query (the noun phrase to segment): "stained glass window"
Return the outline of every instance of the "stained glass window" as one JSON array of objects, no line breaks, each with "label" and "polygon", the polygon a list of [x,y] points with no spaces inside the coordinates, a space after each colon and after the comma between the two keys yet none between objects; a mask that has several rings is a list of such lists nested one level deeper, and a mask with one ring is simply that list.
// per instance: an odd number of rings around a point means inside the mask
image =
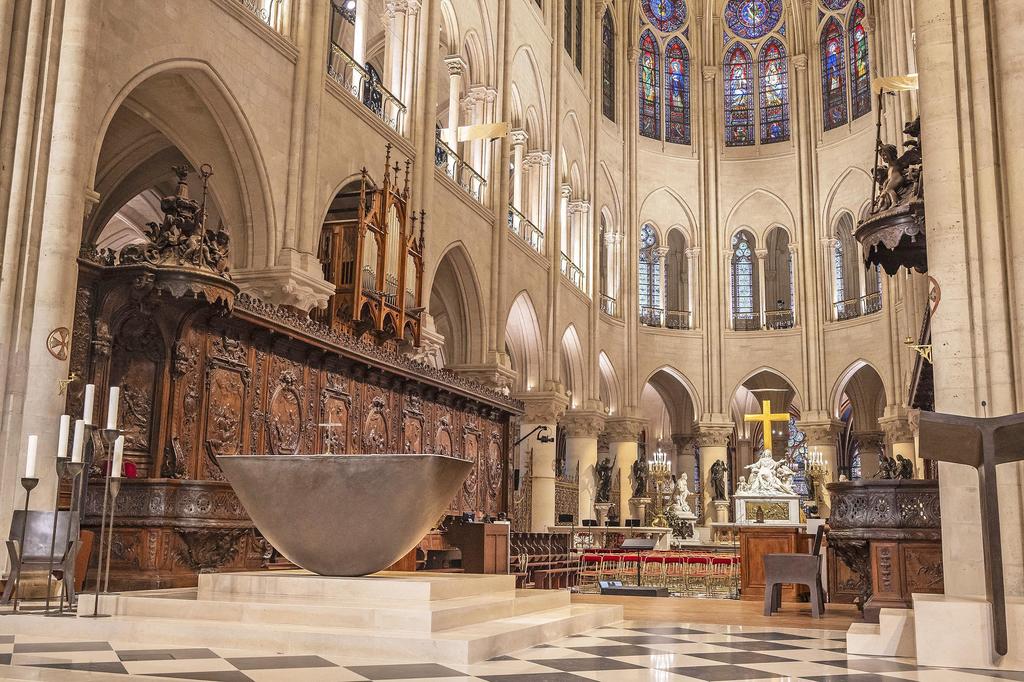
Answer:
[{"label": "stained glass window", "polygon": [[769,144],[789,140],[790,135],[788,85],[788,62],[784,46],[779,40],[773,38],[768,41],[762,49],[759,60],[760,78],[760,114],[761,144]]},{"label": "stained glass window", "polygon": [[638,70],[639,88],[639,131],[642,136],[660,140],[659,72],[658,61],[658,46],[651,31],[647,30],[641,36]]},{"label": "stained glass window", "polygon": [[824,5],[829,9],[835,11],[841,10],[846,7],[850,0],[822,0]]},{"label": "stained glass window", "polygon": [[604,116],[610,120],[615,120],[615,43],[614,28],[610,10],[606,10],[602,22],[602,106]]},{"label": "stained glass window", "polygon": [[657,244],[657,235],[652,225],[646,224],[641,227],[640,235],[638,273],[638,284],[639,302],[642,316],[645,309],[660,308],[660,263],[655,251]]},{"label": "stained glass window", "polygon": [[844,56],[844,37],[842,27],[834,17],[829,19],[822,31],[820,44],[822,65],[822,93],[824,130],[830,130],[846,124],[848,120],[846,85],[846,62]]},{"label": "stained glass window", "polygon": [[849,22],[850,50],[850,77],[852,109],[852,118],[856,119],[870,112],[872,107],[868,46],[868,39],[864,24],[865,12],[864,5],[858,1],[854,6],[851,12]]},{"label": "stained glass window", "polygon": [[575,63],[577,70],[582,73],[583,53],[583,0],[575,0]]},{"label": "stained glass window", "polygon": [[725,8],[724,16],[727,25],[734,34],[742,38],[751,39],[759,39],[774,30],[781,20],[783,9],[783,0],[729,0]]},{"label": "stained glass window", "polygon": [[754,319],[754,282],[753,253],[746,233],[741,233],[732,239],[733,252],[732,267],[732,303],[734,320],[741,320],[746,321]]},{"label": "stained glass window", "polygon": [[813,492],[810,488],[807,479],[806,470],[808,451],[805,433],[798,428],[797,417],[791,413],[788,425],[787,460],[794,472],[793,489],[799,495],[805,498],[811,498]]},{"label": "stained glass window", "polygon": [[727,146],[746,146],[754,144],[753,78],[752,72],[753,67],[750,53],[744,45],[738,43],[727,52],[724,62],[725,118],[725,140]]},{"label": "stained glass window", "polygon": [[573,0],[564,0],[564,29],[563,38],[565,51],[571,56],[573,45],[573,35],[572,31],[573,21]]},{"label": "stained glass window", "polygon": [[685,23],[687,15],[687,8],[684,0],[642,0],[642,7],[647,20],[661,31],[666,32],[672,32],[677,30]]},{"label": "stained glass window", "polygon": [[838,303],[845,300],[844,254],[841,236],[837,234],[833,251],[833,264],[835,287],[834,302]]},{"label": "stained glass window", "polygon": [[682,41],[677,37],[670,40],[665,51],[665,138],[667,142],[690,145],[691,139],[689,86],[690,82],[688,50]]}]

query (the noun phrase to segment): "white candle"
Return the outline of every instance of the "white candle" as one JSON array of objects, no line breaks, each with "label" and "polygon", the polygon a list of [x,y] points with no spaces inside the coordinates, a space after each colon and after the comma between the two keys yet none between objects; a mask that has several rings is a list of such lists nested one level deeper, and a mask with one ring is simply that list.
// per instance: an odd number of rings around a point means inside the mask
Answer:
[{"label": "white candle", "polygon": [[58,459],[67,457],[68,442],[70,434],[70,415],[61,415],[59,428],[58,439],[57,457]]},{"label": "white candle", "polygon": [[72,449],[72,456],[71,460],[74,464],[83,462],[84,448],[84,444],[85,422],[83,418],[75,421],[75,426]]},{"label": "white candle", "polygon": [[107,415],[107,429],[116,429],[119,403],[119,396],[120,390],[118,386],[114,386],[110,388]]},{"label": "white candle", "polygon": [[111,477],[121,477],[125,436],[119,436],[114,442],[113,465],[111,471]]},{"label": "white candle", "polygon": [[87,384],[85,388],[83,407],[83,421],[87,424],[92,424],[93,409],[95,394],[95,384]]},{"label": "white candle", "polygon": [[28,440],[25,478],[36,478],[36,465],[38,441],[38,435],[29,435]]}]

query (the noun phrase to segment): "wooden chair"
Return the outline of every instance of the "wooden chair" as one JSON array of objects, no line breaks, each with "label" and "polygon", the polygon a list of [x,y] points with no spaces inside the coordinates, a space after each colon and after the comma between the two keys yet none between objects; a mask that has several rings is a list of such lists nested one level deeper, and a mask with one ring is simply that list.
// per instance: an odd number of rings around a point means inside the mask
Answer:
[{"label": "wooden chair", "polygon": [[765,580],[764,615],[769,616],[781,608],[781,590],[783,584],[805,584],[809,589],[813,617],[820,618],[824,616],[824,592],[821,580],[821,567],[822,563],[820,552],[824,528],[823,525],[817,528],[811,554],[766,554],[763,560]]},{"label": "wooden chair", "polygon": [[[51,566],[51,540],[53,536],[54,512],[30,510],[27,517],[25,510],[16,510],[13,515],[9,537],[6,543],[11,565],[10,572],[0,604],[6,604],[10,602],[22,572],[33,570],[45,572]],[[52,557],[53,569],[64,581],[64,593],[69,605],[74,603],[76,587],[76,558],[79,534],[79,517],[77,512],[60,511],[57,517],[56,537]],[[63,546],[66,537],[72,538],[67,546]]]}]

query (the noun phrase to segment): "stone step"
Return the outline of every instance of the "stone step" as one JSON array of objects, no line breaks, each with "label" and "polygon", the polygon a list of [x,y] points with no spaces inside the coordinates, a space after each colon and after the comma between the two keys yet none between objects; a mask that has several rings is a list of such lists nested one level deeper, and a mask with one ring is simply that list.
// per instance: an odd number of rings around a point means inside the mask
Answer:
[{"label": "stone step", "polygon": [[[282,597],[248,597],[218,594],[206,599],[199,599],[195,588],[126,593],[119,595],[101,595],[101,612],[128,616],[289,625],[315,622],[322,626],[361,629],[436,632],[495,619],[528,614],[570,605],[569,595],[566,591],[524,590],[425,602],[377,601],[355,599],[307,601]],[[85,594],[80,597],[81,612],[89,612],[93,607],[94,595]]]},{"label": "stone step", "polygon": [[199,599],[229,594],[261,598],[271,596],[316,600],[335,599],[348,600],[352,599],[413,602],[425,602],[464,597],[487,595],[515,591],[515,577],[510,575],[444,574],[421,572],[382,572],[362,577],[332,577],[315,575],[302,570],[288,571],[264,571],[200,574],[198,585]]},{"label": "stone step", "polygon": [[912,609],[894,609],[882,608],[879,613],[879,623],[852,623],[847,632],[847,650],[848,654],[883,656],[912,657],[916,656],[914,613]]},{"label": "stone step", "polygon": [[446,663],[472,663],[558,639],[622,620],[622,606],[576,604],[528,614],[497,619],[438,632],[388,631],[292,624],[288,625],[120,615],[96,620],[74,619],[46,619],[31,615],[0,618],[0,633],[77,638],[108,641],[121,640],[219,648],[250,649],[292,654],[308,654]]}]

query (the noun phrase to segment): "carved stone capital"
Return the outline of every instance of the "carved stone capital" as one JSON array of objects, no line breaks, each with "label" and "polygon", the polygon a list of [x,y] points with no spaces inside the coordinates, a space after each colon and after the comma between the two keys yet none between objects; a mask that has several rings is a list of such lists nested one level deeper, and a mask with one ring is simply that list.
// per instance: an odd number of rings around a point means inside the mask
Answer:
[{"label": "carved stone capital", "polygon": [[238,270],[233,272],[233,280],[239,287],[241,292],[275,305],[284,305],[307,312],[314,308],[325,308],[329,299],[335,292],[335,287],[324,279],[321,265],[316,258],[308,254],[300,254],[290,251],[283,254],[277,265],[265,268]]},{"label": "carved stone capital", "polygon": [[458,374],[503,393],[507,393],[517,373],[509,367],[495,363],[475,365],[461,365],[448,368]]},{"label": "carved stone capital", "polygon": [[697,436],[697,442],[700,448],[719,447],[727,447],[735,427],[731,424],[715,424],[703,423],[699,425]]},{"label": "carved stone capital", "polygon": [[763,261],[767,258],[768,254],[768,249],[759,248],[755,250],[755,254],[758,259]]},{"label": "carved stone capital", "polygon": [[702,69],[702,77],[705,82],[711,82],[715,80],[718,76],[720,72],[719,68],[715,66],[704,66]]},{"label": "carved stone capital", "polygon": [[835,420],[828,420],[826,421],[800,421],[797,426],[806,436],[808,445],[815,446],[836,446],[838,437],[843,427],[843,423]]},{"label": "carved stone capital", "polygon": [[676,448],[677,452],[681,452],[692,446],[696,439],[696,434],[690,433],[673,433],[671,436],[672,441]]},{"label": "carved stone capital", "polygon": [[528,168],[533,166],[542,167],[550,166],[551,161],[551,153],[545,150],[535,150],[526,154],[523,161],[524,168]]},{"label": "carved stone capital", "polygon": [[604,431],[606,418],[603,413],[595,411],[572,410],[565,413],[559,423],[564,429],[567,437],[582,438],[596,438]]},{"label": "carved stone capital", "polygon": [[806,54],[796,54],[792,56],[792,61],[794,68],[800,71],[806,70],[808,63],[808,58]]},{"label": "carved stone capital", "polygon": [[853,437],[860,443],[860,448],[862,453],[875,453],[879,452],[883,449],[885,438],[885,434],[880,431],[865,431],[853,433]]},{"label": "carved stone capital", "polygon": [[909,418],[899,415],[894,416],[879,418],[879,425],[885,435],[885,441],[889,443],[902,443],[913,442],[914,435]]},{"label": "carved stone capital", "polygon": [[694,259],[700,256],[701,251],[701,247],[693,247],[685,249],[684,254],[687,259]]},{"label": "carved stone capital", "polygon": [[524,146],[528,143],[529,137],[528,133],[522,129],[511,130],[510,137],[512,146]]},{"label": "carved stone capital", "polygon": [[444,61],[447,67],[450,76],[463,76],[468,69],[468,66],[464,59],[459,54],[444,56]]},{"label": "carved stone capital", "polygon": [[565,199],[571,199],[573,192],[572,187],[567,184],[563,184],[560,188],[560,196]]},{"label": "carved stone capital", "polygon": [[515,395],[524,405],[524,414],[522,418],[522,424],[546,424],[554,428],[568,407],[569,403],[568,399],[563,393],[555,392],[528,392]]},{"label": "carved stone capital", "polygon": [[591,206],[589,201],[583,200],[577,200],[573,201],[570,201],[567,207],[569,215],[589,213]]},{"label": "carved stone capital", "polygon": [[639,436],[647,424],[647,420],[631,417],[622,417],[607,420],[605,429],[609,442],[613,443],[620,442],[636,442]]}]

